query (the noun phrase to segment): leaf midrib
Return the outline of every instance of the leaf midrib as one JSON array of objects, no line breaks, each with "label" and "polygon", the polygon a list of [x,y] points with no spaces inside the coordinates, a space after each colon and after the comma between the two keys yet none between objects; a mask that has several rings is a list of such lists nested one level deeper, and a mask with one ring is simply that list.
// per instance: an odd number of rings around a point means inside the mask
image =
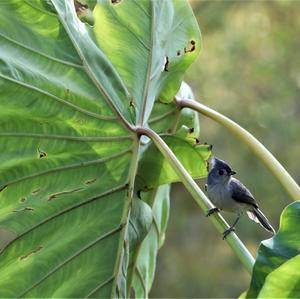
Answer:
[{"label": "leaf midrib", "polygon": [[[58,12],[58,17],[72,44],[83,63],[84,68],[89,78],[93,81],[95,85],[102,95],[105,100],[120,119],[125,127],[131,131],[135,131],[131,124],[129,123],[114,104],[113,101],[107,93],[105,89],[99,81],[90,67],[81,50],[73,36],[69,30],[68,26],[66,24],[65,20],[61,17],[59,13]],[[125,85],[120,76],[119,75],[119,79],[126,91],[128,95],[129,93]],[[68,9],[65,10],[68,11]]]},{"label": "leaf midrib", "polygon": [[153,53],[154,39],[153,35],[154,35],[156,19],[155,18],[155,11],[153,1],[154,0],[150,0],[151,4],[151,32],[150,47],[149,51],[148,60],[147,70],[144,88],[143,101],[141,112],[138,123],[140,126],[144,126],[144,118],[146,110],[148,98],[149,96],[149,89],[151,78],[152,69]]}]

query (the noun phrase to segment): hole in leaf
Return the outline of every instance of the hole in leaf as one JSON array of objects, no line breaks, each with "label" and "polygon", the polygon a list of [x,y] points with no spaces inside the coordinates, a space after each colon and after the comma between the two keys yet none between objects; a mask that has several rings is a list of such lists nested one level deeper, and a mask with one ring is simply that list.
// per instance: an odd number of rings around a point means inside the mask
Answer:
[{"label": "hole in leaf", "polygon": [[188,43],[190,44],[189,46],[184,48],[184,53],[193,52],[195,50],[196,46],[196,42],[193,40],[192,40]]},{"label": "hole in leaf", "polygon": [[140,200],[141,198],[141,194],[142,190],[138,190],[137,192],[137,196]]},{"label": "hole in leaf", "polygon": [[111,3],[114,5],[119,3],[123,0],[111,0]]},{"label": "hole in leaf", "polygon": [[167,71],[168,73],[169,69],[168,71],[169,59],[167,55],[165,58],[164,71]]},{"label": "hole in leaf", "polygon": [[190,133],[190,134],[194,132],[194,128],[189,128],[188,132]]},{"label": "hole in leaf", "polygon": [[47,154],[44,150],[43,152],[40,148],[36,149],[38,150],[38,154],[39,158],[43,158],[47,156]]},{"label": "hole in leaf", "polygon": [[181,52],[179,49],[177,52],[177,56],[180,56]]}]

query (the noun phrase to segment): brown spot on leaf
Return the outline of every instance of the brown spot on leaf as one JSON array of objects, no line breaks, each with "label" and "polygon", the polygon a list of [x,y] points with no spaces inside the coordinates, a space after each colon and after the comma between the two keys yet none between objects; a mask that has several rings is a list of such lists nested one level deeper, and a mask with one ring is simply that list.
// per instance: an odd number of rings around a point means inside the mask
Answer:
[{"label": "brown spot on leaf", "polygon": [[177,52],[177,56],[180,56],[181,52],[179,49]]},{"label": "brown spot on leaf", "polygon": [[48,197],[48,201],[52,200],[60,196],[66,195],[76,192],[78,192],[84,189],[85,188],[78,188],[68,191],[64,191],[53,194]]},{"label": "brown spot on leaf", "polygon": [[38,156],[39,158],[43,158],[47,156],[47,154],[44,150],[43,152],[40,148],[36,149],[38,150]]},{"label": "brown spot on leaf", "polygon": [[125,223],[121,223],[119,227],[121,231],[126,225]]},{"label": "brown spot on leaf", "polygon": [[135,106],[133,99],[131,98],[129,102],[129,107],[130,107],[134,108]]},{"label": "brown spot on leaf", "polygon": [[34,194],[38,193],[41,189],[42,188],[38,188],[34,190],[33,189],[32,194]]},{"label": "brown spot on leaf", "polygon": [[83,4],[80,2],[76,0],[74,0],[74,4],[77,15],[79,15],[84,11],[87,9],[88,9],[88,5],[84,4]]},{"label": "brown spot on leaf", "polygon": [[93,183],[98,179],[95,178],[93,179],[91,179],[84,182],[86,183],[84,184],[89,185]]},{"label": "brown spot on leaf", "polygon": [[123,0],[111,0],[111,3],[114,5],[119,3]]},{"label": "brown spot on leaf", "polygon": [[200,143],[199,139],[195,138],[196,145],[197,144],[199,144]]},{"label": "brown spot on leaf", "polygon": [[21,262],[22,261],[25,260],[30,256],[40,251],[43,247],[44,246],[38,246],[37,248],[31,251],[27,254],[23,256],[20,257]]},{"label": "brown spot on leaf", "polygon": [[6,189],[8,185],[5,185],[0,188],[0,192],[1,192]]},{"label": "brown spot on leaf", "polygon": [[23,196],[20,200],[21,203],[24,203],[26,200],[25,196],[24,198]]},{"label": "brown spot on leaf", "polygon": [[35,210],[31,207],[27,207],[17,210],[13,210],[13,212],[18,212],[27,211],[31,211]]}]

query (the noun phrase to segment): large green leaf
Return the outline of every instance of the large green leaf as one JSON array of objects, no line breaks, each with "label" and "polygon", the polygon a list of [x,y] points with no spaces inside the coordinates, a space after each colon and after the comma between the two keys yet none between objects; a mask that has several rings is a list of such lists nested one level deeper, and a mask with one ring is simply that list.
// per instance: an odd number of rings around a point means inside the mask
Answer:
[{"label": "large green leaf", "polygon": [[300,222],[300,200],[286,207],[281,215],[280,228],[277,234],[271,239],[263,241],[259,248],[258,254],[254,268],[250,287],[245,298],[300,298],[300,276],[299,272],[300,266],[300,256],[299,252],[300,244],[300,236],[299,232]]},{"label": "large green leaf", "polygon": [[300,267],[300,254],[299,254],[293,258],[292,258],[283,264],[273,271],[267,276],[264,284],[262,288],[259,293],[258,298],[299,298],[300,294],[300,275],[299,271]]},{"label": "large green leaf", "polygon": [[[135,239],[130,231],[129,218],[135,172],[138,161],[139,143],[134,131],[135,124],[145,124],[149,118],[154,101],[158,96],[166,102],[171,101],[179,88],[184,71],[195,58],[200,48],[199,30],[187,1],[138,1],[124,0],[117,4],[112,1],[98,1],[93,12],[95,26],[83,23],[77,17],[73,2],[69,0],[23,0],[1,0],[0,5],[0,178],[0,297],[106,297],[127,296],[126,277],[129,243],[140,242],[147,231],[147,224]],[[145,205],[136,214],[136,223],[140,223]]]}]

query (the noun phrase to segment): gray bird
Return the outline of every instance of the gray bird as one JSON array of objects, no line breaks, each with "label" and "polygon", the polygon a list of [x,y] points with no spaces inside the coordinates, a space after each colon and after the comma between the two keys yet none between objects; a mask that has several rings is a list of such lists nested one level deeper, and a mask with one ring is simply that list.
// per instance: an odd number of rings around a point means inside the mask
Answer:
[{"label": "gray bird", "polygon": [[206,216],[209,216],[215,212],[220,212],[220,210],[236,213],[238,216],[232,226],[223,232],[223,239],[225,239],[229,233],[235,230],[234,228],[243,213],[246,212],[249,218],[256,222],[261,224],[265,229],[274,234],[276,232],[268,220],[259,208],[257,203],[250,191],[238,180],[232,177],[232,176],[236,174],[227,163],[214,157],[210,161],[210,170],[207,179],[207,183],[205,187],[209,197],[212,202],[216,207],[209,210]]}]

